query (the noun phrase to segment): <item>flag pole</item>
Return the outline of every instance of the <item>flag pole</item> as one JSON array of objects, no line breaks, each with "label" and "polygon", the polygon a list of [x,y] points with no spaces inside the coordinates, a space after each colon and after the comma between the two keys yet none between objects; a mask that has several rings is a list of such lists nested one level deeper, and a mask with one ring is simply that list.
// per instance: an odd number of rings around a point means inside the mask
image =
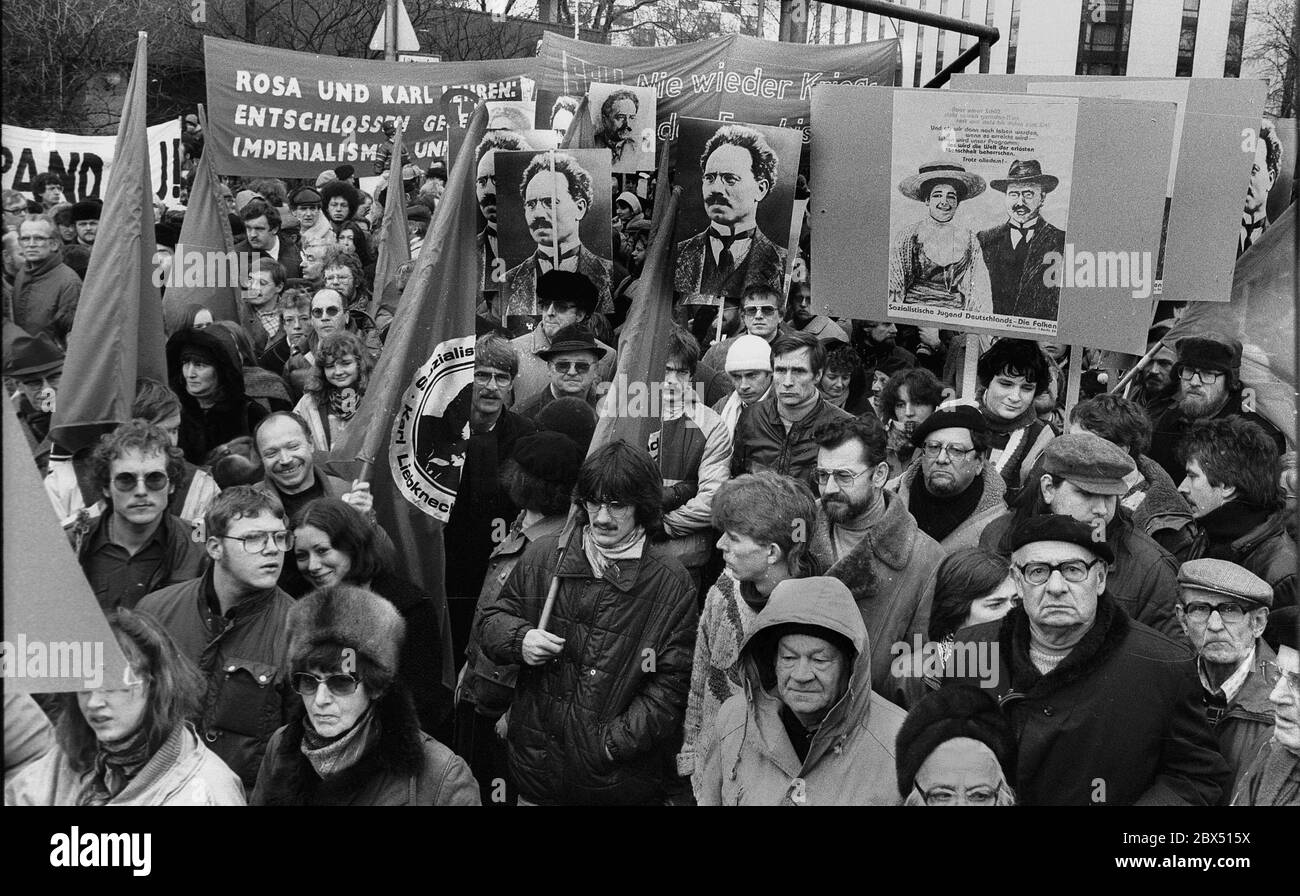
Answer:
[{"label": "flag pole", "polygon": [[1150,364],[1154,357],[1164,345],[1164,341],[1160,340],[1138,361],[1136,365],[1126,372],[1113,389],[1110,390],[1111,393],[1120,393],[1137,375],[1143,368]]},{"label": "flag pole", "polygon": [[555,150],[548,150],[548,157],[550,172],[550,184],[552,204],[551,211],[551,218],[554,265],[554,269],[558,271],[560,267],[561,257],[558,234],[559,230],[558,223],[558,198],[557,181],[555,167]]}]

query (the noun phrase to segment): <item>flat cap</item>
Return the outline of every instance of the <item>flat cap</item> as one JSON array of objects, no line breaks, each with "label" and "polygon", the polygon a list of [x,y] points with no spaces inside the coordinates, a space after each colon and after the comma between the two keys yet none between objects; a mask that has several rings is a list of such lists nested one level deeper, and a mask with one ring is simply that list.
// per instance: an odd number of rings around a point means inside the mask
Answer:
[{"label": "flat cap", "polygon": [[929,417],[914,428],[911,440],[915,446],[919,447],[928,435],[939,430],[949,428],[965,428],[972,432],[988,432],[988,425],[983,415],[978,409],[970,405],[960,404],[949,407],[936,409]]},{"label": "flat cap", "polygon": [[1123,496],[1130,491],[1138,476],[1135,463],[1129,455],[1115,444],[1092,433],[1082,432],[1060,436],[1050,441],[1043,452],[1043,471],[1067,480],[1080,489],[1094,494]]},{"label": "flat cap", "polygon": [[431,221],[431,213],[427,206],[420,204],[415,204],[406,207],[406,217],[408,221],[423,221],[427,223]]},{"label": "flat cap", "polygon": [[1182,563],[1178,573],[1179,591],[1186,597],[1188,591],[1198,591],[1235,598],[1271,609],[1274,596],[1272,587],[1264,580],[1237,564],[1224,560],[1206,558]]},{"label": "flat cap", "polygon": [[291,208],[314,204],[319,206],[322,202],[321,195],[317,189],[309,186],[302,186],[292,192],[288,197],[288,201]]},{"label": "flat cap", "polygon": [[1094,532],[1101,534],[1103,530],[1094,530],[1091,526],[1064,515],[1049,514],[1030,517],[1017,524],[1011,532],[1010,547],[1012,551],[1032,543],[1055,541],[1075,544],[1088,550],[1108,563],[1113,563],[1114,557],[1112,549],[1105,541],[1094,536]]}]

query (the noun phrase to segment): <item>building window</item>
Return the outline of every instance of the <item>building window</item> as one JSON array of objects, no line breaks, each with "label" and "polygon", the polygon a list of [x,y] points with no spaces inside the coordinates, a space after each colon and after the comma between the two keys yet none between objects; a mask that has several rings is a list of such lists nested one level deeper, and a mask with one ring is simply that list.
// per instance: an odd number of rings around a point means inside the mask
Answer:
[{"label": "building window", "polygon": [[1008,37],[1007,74],[1014,74],[1018,47],[1018,34],[1021,6],[1021,0],[1012,0],[1010,23]]},{"label": "building window", "polygon": [[1199,13],[1200,0],[1183,0],[1183,16],[1180,34],[1178,56],[1176,68],[1176,77],[1192,77]]},{"label": "building window", "polygon": [[[926,30],[924,26],[918,25],[916,35],[915,55],[913,77],[913,86],[918,87],[922,86],[922,62],[923,48]],[[924,12],[926,4],[924,0],[920,0],[919,5],[919,9]]]},{"label": "building window", "polygon": [[1231,10],[1225,60],[1224,77],[1240,77],[1244,38],[1247,16],[1248,0],[1233,0]]},{"label": "building window", "polygon": [[1132,0],[1086,0],[1082,8],[1078,60],[1076,75],[1111,75],[1122,76],[1126,74],[1130,20]]},{"label": "building window", "polygon": [[[985,14],[985,25],[989,27],[993,27],[995,22],[996,7],[998,0],[987,0]],[[991,53],[986,52],[981,55],[980,65],[979,69],[980,73],[989,73],[990,67],[990,59]]]}]

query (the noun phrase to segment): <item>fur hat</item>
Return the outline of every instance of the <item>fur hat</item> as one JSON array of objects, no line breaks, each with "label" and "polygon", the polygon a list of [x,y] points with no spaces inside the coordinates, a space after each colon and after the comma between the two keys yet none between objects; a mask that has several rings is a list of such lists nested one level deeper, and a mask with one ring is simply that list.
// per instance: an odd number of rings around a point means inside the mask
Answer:
[{"label": "fur hat", "polygon": [[296,602],[288,613],[289,646],[288,653],[290,668],[293,672],[306,671],[307,659],[314,649],[326,645],[352,649],[373,666],[384,687],[392,683],[397,673],[399,655],[406,631],[405,621],[392,603],[371,591],[351,585],[335,585],[312,592]]},{"label": "fur hat", "polygon": [[1242,344],[1238,340],[1230,338],[1216,338],[1208,336],[1185,337],[1177,342],[1178,357],[1174,369],[1175,376],[1182,369],[1187,367],[1209,371],[1218,371],[1228,375],[1233,384],[1239,375],[1242,355]]},{"label": "fur hat", "polygon": [[1009,785],[1014,786],[1016,770],[1017,746],[1010,724],[998,708],[997,701],[988,693],[972,686],[954,685],[932,692],[914,706],[907,716],[896,738],[896,769],[899,794],[905,798],[912,791],[916,775],[930,754],[943,743],[956,738],[969,738],[983,743],[995,754]]}]

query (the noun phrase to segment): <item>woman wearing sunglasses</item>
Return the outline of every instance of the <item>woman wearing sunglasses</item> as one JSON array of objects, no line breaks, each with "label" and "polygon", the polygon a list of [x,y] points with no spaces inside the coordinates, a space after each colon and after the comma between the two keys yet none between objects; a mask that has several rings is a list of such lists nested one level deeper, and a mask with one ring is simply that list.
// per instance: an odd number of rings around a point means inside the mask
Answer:
[{"label": "woman wearing sunglasses", "polygon": [[290,681],[304,703],[305,715],[277,731],[270,741],[249,803],[256,805],[480,805],[479,788],[465,763],[448,748],[420,730],[408,693],[396,672],[407,625],[395,606],[372,592],[349,585],[331,585],[308,595],[295,604],[288,617]]},{"label": "woman wearing sunglasses", "polygon": [[204,744],[187,718],[198,715],[205,685],[202,676],[165,629],[149,614],[120,609],[107,620],[129,664],[128,681],[104,682],[100,688],[61,695],[61,711],[56,728],[58,747],[25,768],[5,788],[5,805],[82,806],[121,805],[245,805],[244,790],[236,774]]}]

